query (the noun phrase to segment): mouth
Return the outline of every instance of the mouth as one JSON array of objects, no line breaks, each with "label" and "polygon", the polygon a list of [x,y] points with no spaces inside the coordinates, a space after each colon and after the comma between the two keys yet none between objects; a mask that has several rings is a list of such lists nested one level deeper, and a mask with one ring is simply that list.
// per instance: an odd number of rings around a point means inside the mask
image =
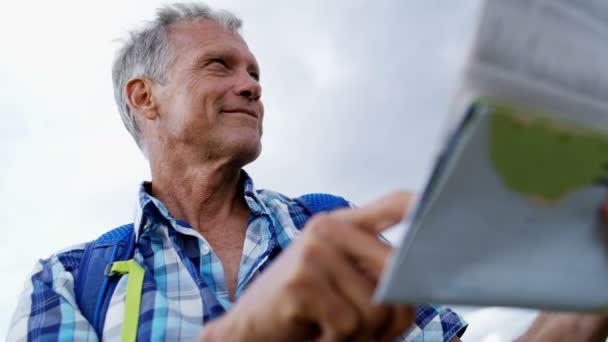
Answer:
[{"label": "mouth", "polygon": [[259,118],[259,115],[253,110],[246,108],[233,108],[229,109],[226,109],[222,110],[222,113],[233,114],[242,114],[250,116],[257,119]]}]

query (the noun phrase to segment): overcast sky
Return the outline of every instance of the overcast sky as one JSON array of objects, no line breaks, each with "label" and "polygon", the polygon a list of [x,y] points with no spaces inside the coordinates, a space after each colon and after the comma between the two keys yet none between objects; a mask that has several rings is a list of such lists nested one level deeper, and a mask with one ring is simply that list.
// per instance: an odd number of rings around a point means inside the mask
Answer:
[{"label": "overcast sky", "polygon": [[[318,191],[340,194],[361,205],[388,191],[400,188],[420,190],[441,139],[442,130],[475,29],[480,0],[442,1],[322,1],[208,1],[207,3],[232,10],[244,19],[243,34],[261,65],[263,94],[266,109],[262,156],[247,168],[259,188],[268,188],[292,195]],[[5,278],[0,287],[0,336],[4,336],[19,291],[36,260],[71,244],[94,239],[106,230],[131,221],[138,182],[149,177],[147,165],[121,123],[113,98],[110,73],[112,60],[119,43],[114,40],[151,17],[162,1],[3,1],[0,16],[0,157],[0,220],[5,237],[0,242],[0,273]]]}]

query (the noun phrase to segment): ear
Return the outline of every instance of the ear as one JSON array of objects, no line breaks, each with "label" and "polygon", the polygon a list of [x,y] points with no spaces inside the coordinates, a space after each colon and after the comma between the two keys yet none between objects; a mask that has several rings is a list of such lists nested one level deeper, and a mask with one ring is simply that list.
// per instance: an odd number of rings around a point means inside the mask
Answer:
[{"label": "ear", "polygon": [[152,81],[144,78],[133,78],[128,81],[125,88],[128,103],[132,110],[147,119],[153,120],[158,116],[157,107],[153,96],[152,95]]}]

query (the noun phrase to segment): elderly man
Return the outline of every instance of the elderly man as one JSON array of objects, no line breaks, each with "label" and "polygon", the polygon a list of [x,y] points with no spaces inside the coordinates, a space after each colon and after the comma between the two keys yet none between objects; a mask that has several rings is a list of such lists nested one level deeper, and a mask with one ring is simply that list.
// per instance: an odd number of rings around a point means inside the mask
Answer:
[{"label": "elderly man", "polygon": [[313,216],[317,212],[349,205],[343,199],[323,194],[293,199],[271,191],[254,189],[253,182],[242,168],[260,155],[264,113],[258,63],[239,33],[241,21],[226,11],[215,11],[202,4],[176,4],[159,9],[157,19],[133,34],[118,53],[113,69],[115,95],[123,122],[149,161],[153,182],[143,182],[138,195],[138,208],[133,224],[115,229],[95,241],[61,251],[38,264],[20,300],[10,328],[9,340],[136,340],[178,340],[198,337],[204,340],[389,340],[404,334],[409,341],[458,341],[467,324],[448,308],[426,305],[420,307],[377,305],[370,299],[391,248],[376,237],[383,229],[400,221],[409,200],[407,193],[394,193],[364,208],[338,210]]},{"label": "elderly man", "polygon": [[[159,10],[157,19],[133,35],[119,52],[113,74],[116,98],[124,124],[150,162],[152,183],[143,182],[138,195],[138,209],[133,223],[113,230],[93,242],[70,247],[38,263],[20,299],[7,340],[177,340],[197,338],[204,340],[371,340],[389,340],[402,334],[409,341],[457,341],[467,325],[451,309],[427,305],[418,307],[375,305],[370,298],[391,248],[375,237],[381,230],[399,221],[408,203],[408,194],[395,192],[364,208],[338,210],[309,219],[313,214],[349,204],[336,196],[320,195],[291,199],[273,191],[255,190],[251,179],[241,168],[259,156],[264,111],[261,100],[260,72],[256,61],[238,32],[241,21],[227,12],[212,10],[204,5],[173,5]],[[546,313],[541,315],[521,341],[603,341],[608,330],[608,320],[598,316]]]}]

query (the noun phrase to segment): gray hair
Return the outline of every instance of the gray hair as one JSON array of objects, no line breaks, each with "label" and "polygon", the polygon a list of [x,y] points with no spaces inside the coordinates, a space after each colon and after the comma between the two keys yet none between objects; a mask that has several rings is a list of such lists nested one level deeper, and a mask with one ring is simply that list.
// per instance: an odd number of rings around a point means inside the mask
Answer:
[{"label": "gray hair", "polygon": [[243,21],[233,14],[225,10],[215,10],[202,3],[175,3],[159,8],[155,20],[148,22],[140,29],[131,31],[123,46],[118,51],[112,69],[112,75],[115,99],[124,125],[135,140],[139,148],[145,153],[144,147],[140,139],[140,130],[134,114],[129,107],[126,94],[126,85],[129,80],[136,77],[144,77],[162,83],[166,82],[166,72],[173,62],[175,56],[170,48],[169,39],[169,30],[171,25],[182,22],[193,21],[199,19],[210,19],[235,32],[240,30]]}]

